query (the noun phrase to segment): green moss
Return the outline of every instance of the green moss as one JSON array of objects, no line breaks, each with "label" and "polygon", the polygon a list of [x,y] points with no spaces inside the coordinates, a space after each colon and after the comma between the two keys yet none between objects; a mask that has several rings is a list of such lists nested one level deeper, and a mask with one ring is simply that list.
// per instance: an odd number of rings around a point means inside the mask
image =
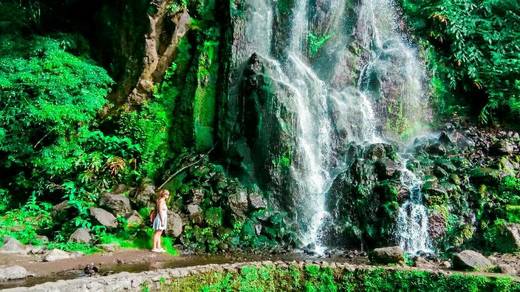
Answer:
[{"label": "green moss", "polygon": [[506,208],[506,213],[508,222],[515,223],[520,223],[520,205],[507,205]]}]

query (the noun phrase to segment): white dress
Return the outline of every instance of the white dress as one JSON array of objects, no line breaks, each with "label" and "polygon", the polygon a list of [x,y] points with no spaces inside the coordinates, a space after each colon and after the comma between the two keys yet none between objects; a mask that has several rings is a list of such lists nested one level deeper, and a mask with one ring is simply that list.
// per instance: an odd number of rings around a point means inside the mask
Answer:
[{"label": "white dress", "polygon": [[[158,230],[166,230],[167,226],[167,208],[168,207],[164,206],[165,208],[160,210],[160,216],[158,212],[153,222],[153,229],[157,231]],[[161,215],[163,219],[162,221],[164,222],[161,222]]]}]

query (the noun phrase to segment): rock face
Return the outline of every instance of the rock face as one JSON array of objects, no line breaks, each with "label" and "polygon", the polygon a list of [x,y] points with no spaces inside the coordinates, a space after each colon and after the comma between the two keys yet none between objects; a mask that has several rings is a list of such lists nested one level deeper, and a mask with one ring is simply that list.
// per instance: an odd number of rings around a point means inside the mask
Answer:
[{"label": "rock face", "polygon": [[56,249],[54,249],[50,251],[45,255],[43,260],[46,262],[51,262],[55,261],[60,260],[71,258],[73,257],[72,255],[62,250]]},{"label": "rock face", "polygon": [[23,267],[19,266],[0,266],[0,282],[3,281],[14,280],[21,279],[25,278],[30,275],[27,270]]},{"label": "rock face", "polygon": [[73,232],[69,238],[69,242],[86,243],[90,243],[92,239],[89,229],[85,228],[78,228],[74,233]]},{"label": "rock face", "polygon": [[103,209],[93,207],[89,209],[90,215],[96,219],[101,225],[108,227],[117,227],[118,223],[117,225],[116,217],[109,212]]},{"label": "rock face", "polygon": [[235,214],[240,217],[245,217],[245,213],[247,212],[248,206],[248,200],[247,193],[244,191],[240,191],[238,192],[230,195],[228,199],[229,201],[229,205],[233,212]]},{"label": "rock face", "polygon": [[374,249],[369,255],[370,261],[374,263],[385,264],[404,263],[404,251],[398,246],[388,247],[378,248]]},{"label": "rock face", "polygon": [[253,209],[257,209],[266,208],[267,206],[267,205],[264,199],[261,194],[257,193],[250,193],[249,196],[249,203]]},{"label": "rock face", "polygon": [[6,237],[4,240],[4,244],[0,249],[0,253],[7,254],[27,254],[26,249],[25,245],[24,245],[17,240],[11,237]]},{"label": "rock face", "polygon": [[118,216],[123,216],[131,212],[132,210],[129,199],[125,196],[120,194],[108,193],[104,193],[100,200],[100,206],[104,207],[111,211]]},{"label": "rock face", "polygon": [[493,268],[493,264],[486,257],[479,253],[475,251],[469,250],[465,250],[461,252],[454,255],[453,261],[453,265],[454,269],[460,270],[479,271],[487,271]]}]

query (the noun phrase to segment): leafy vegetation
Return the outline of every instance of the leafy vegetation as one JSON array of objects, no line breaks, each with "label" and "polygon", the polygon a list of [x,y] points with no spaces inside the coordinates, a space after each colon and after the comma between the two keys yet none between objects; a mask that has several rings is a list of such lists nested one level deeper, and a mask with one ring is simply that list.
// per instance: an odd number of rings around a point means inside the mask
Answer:
[{"label": "leafy vegetation", "polygon": [[468,105],[477,111],[480,121],[484,123],[503,121],[505,116],[514,122],[519,120],[520,108],[520,58],[518,53],[520,45],[520,33],[517,28],[520,24],[520,7],[515,0],[498,1],[494,0],[479,1],[475,0],[437,0],[419,1],[401,0],[405,18],[424,49],[432,77],[432,89],[435,103],[440,114],[449,115],[464,115],[463,106]]},{"label": "leafy vegetation", "polygon": [[176,279],[167,279],[160,287],[164,289],[191,291],[489,291],[516,291],[520,289],[520,282],[509,277],[492,277],[469,275],[460,273],[446,274],[415,270],[371,269],[334,269],[327,267],[321,267],[317,265],[306,265],[302,268],[295,266],[284,268],[268,265],[259,267],[249,266],[242,267],[239,272],[212,272]]}]

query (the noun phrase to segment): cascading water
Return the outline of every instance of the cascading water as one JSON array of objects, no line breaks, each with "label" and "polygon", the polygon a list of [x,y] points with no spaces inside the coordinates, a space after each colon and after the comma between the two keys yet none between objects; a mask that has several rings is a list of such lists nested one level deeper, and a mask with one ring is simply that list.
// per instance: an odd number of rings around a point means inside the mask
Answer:
[{"label": "cascading water", "polygon": [[[356,8],[357,1],[341,0],[326,0],[318,2],[309,0],[295,0],[288,20],[286,15],[280,16],[280,4],[266,0],[249,0],[245,10],[245,42],[235,47],[233,53],[237,59],[246,59],[254,52],[261,57],[265,66],[269,68],[269,76],[284,93],[277,95],[277,99],[292,115],[292,121],[280,120],[280,124],[291,124],[291,134],[295,144],[292,163],[290,168],[294,213],[300,228],[300,239],[303,245],[314,244],[318,253],[323,251],[321,238],[324,221],[331,225],[326,199],[328,191],[335,177],[346,165],[346,159],[341,150],[344,145],[353,142],[365,144],[383,141],[386,134],[392,134],[385,126],[397,109],[401,116],[413,123],[421,120],[424,72],[414,50],[408,46],[397,27],[398,21],[393,2],[389,0],[362,0]],[[313,56],[309,50],[311,33],[323,36],[319,56]],[[422,247],[411,243],[406,245],[418,249]],[[289,27],[280,28],[280,22]],[[241,67],[237,65],[235,69],[239,71]]]},{"label": "cascading water", "polygon": [[402,160],[401,177],[401,184],[406,187],[409,193],[409,197],[401,207],[399,210],[397,222],[397,236],[400,247],[413,255],[420,253],[431,253],[431,245],[428,230],[428,219],[427,208],[423,205],[421,188],[422,186],[422,181],[411,171],[406,166],[407,160]]}]

